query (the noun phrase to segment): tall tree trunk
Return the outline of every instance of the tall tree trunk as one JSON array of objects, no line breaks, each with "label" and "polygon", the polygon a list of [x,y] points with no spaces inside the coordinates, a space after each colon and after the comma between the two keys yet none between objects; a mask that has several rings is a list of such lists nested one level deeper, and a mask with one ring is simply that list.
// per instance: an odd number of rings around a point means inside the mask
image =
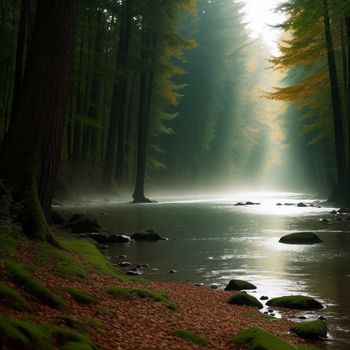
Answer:
[{"label": "tall tree trunk", "polygon": [[[101,67],[102,41],[103,37],[102,28],[102,14],[100,9],[97,14],[97,28],[95,40],[93,70],[91,86],[88,113],[89,118],[97,122],[99,102],[100,92],[100,74],[99,74]],[[90,128],[90,143],[89,148],[90,152],[89,159],[96,163],[97,149],[97,128]]]},{"label": "tall tree trunk", "polygon": [[330,23],[328,0],[322,0],[323,4],[323,8],[324,26],[327,49],[328,65],[331,89],[331,94],[333,115],[335,138],[337,173],[337,182],[336,187],[331,199],[334,200],[338,200],[342,201],[347,200],[348,188],[349,188],[346,177],[347,171],[345,156],[345,144],[344,127],[339,86],[337,74],[336,63],[334,51],[334,47]]},{"label": "tall tree trunk", "polygon": [[[113,89],[112,101],[107,146],[102,181],[102,185],[107,189],[111,187],[113,182],[113,176],[115,167],[117,151],[117,143],[118,137],[124,138],[124,131],[117,128],[122,125],[124,129],[124,120],[119,120],[124,118],[125,108],[125,103],[127,84],[127,78],[123,76],[122,78],[117,78],[114,84]],[[127,62],[130,38],[131,20],[132,20],[130,7],[131,5],[130,0],[124,0],[122,4],[122,10],[119,41],[116,68],[120,69],[121,67],[125,69]]]},{"label": "tall tree trunk", "polygon": [[0,176],[11,189],[14,199],[22,205],[20,218],[25,232],[29,237],[48,241],[54,243],[55,241],[47,225],[48,209],[51,203],[52,193],[60,156],[65,113],[68,97],[70,83],[73,54],[76,14],[76,0],[38,0],[32,35],[31,47],[28,52],[21,93],[21,99],[12,131],[8,138],[0,159]]},{"label": "tall tree trunk", "polygon": [[154,51],[155,49],[153,40],[149,34],[145,34],[142,41],[144,46],[141,50],[141,61],[147,68],[142,69],[140,76],[139,105],[138,132],[137,139],[136,174],[135,189],[133,195],[134,203],[142,203],[153,202],[144,196],[144,187],[146,171],[147,143],[148,127],[151,108],[151,102],[153,86],[153,75],[152,68],[153,59],[150,55],[150,48],[152,48],[152,55],[154,55]]},{"label": "tall tree trunk", "polygon": [[20,19],[18,33],[16,54],[15,71],[14,86],[13,90],[12,107],[11,118],[9,128],[9,132],[11,132],[12,125],[14,122],[16,117],[18,105],[20,100],[20,93],[22,82],[23,73],[24,65],[24,56],[26,41],[28,30],[28,26],[30,10],[30,0],[22,0],[21,2]]}]

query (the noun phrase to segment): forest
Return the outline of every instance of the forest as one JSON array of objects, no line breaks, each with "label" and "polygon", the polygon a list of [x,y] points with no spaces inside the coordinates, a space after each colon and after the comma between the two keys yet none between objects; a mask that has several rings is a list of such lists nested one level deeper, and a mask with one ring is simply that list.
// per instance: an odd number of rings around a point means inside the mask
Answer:
[{"label": "forest", "polygon": [[[314,349],[327,335],[323,314],[314,314],[309,321],[316,336],[300,336],[304,331],[288,323],[307,316],[299,314],[272,324],[267,317],[280,313],[252,300],[243,302],[245,309],[233,308],[229,291],[253,289],[246,285],[231,289],[231,283],[249,264],[240,261],[246,248],[238,243],[235,253],[226,250],[235,238],[236,232],[258,239],[255,235],[311,231],[319,234],[326,251],[287,251],[284,265],[267,253],[275,273],[256,284],[261,288],[269,280],[283,279],[277,266],[295,266],[298,254],[311,254],[304,264],[335,254],[335,263],[317,271],[320,279],[333,274],[326,269],[334,268],[342,279],[347,275],[348,253],[339,253],[347,246],[350,199],[350,0],[271,0],[268,12],[278,14],[279,23],[271,23],[267,17],[260,33],[253,33],[246,15],[248,2],[254,3],[256,15],[268,4],[244,0],[0,0],[0,246],[0,349],[61,349],[72,350],[113,349],[197,349],[203,346],[214,349],[257,349],[254,341],[263,343],[267,350]],[[335,320],[329,327],[334,343],[321,349],[333,350],[350,348],[337,324],[350,307],[339,291],[326,283],[321,296],[311,280],[307,290],[294,290],[300,294],[308,293],[326,303]],[[324,235],[330,232],[340,232],[341,238],[330,248]],[[173,248],[138,245],[137,240],[177,245]],[[232,265],[200,265],[215,259],[216,254],[220,255],[217,261],[232,259]],[[278,295],[270,287],[255,296]],[[203,329],[196,312],[198,308],[205,314]],[[249,240],[256,259],[263,253]],[[270,31],[278,33],[278,42],[265,36]],[[239,326],[230,328],[228,316],[239,321]],[[214,324],[214,315],[223,322],[220,332]],[[192,281],[197,272],[200,283],[185,285],[183,281]],[[206,241],[190,249],[191,240]],[[207,301],[212,314],[206,313],[202,298]],[[247,271],[242,276],[257,276],[258,272]],[[148,275],[152,282],[144,282],[139,275]],[[198,286],[210,282],[210,288],[199,290]],[[250,306],[264,311],[252,315]],[[280,283],[281,292],[292,286]],[[193,300],[177,308],[190,295]],[[202,253],[206,254],[200,263],[196,260]],[[111,309],[122,316],[113,318]],[[109,338],[103,335],[105,328],[111,334]],[[343,307],[334,311],[329,305]],[[172,312],[179,313],[175,322]]]}]

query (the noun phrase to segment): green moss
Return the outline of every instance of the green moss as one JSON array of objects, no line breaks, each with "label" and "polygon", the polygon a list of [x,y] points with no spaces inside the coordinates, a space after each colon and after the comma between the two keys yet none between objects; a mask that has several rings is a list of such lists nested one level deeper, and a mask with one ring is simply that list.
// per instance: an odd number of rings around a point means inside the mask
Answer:
[{"label": "green moss", "polygon": [[239,292],[227,299],[228,304],[243,305],[250,306],[259,308],[259,309],[263,308],[263,305],[254,297],[246,293],[240,292]]},{"label": "green moss", "polygon": [[41,281],[29,275],[27,271],[19,264],[12,261],[8,261],[4,264],[10,279],[19,286],[24,288],[32,295],[36,298],[42,303],[47,305],[53,308],[60,309],[64,309],[64,304],[62,300],[43,285]]},{"label": "green moss", "polygon": [[88,240],[78,239],[65,239],[61,240],[61,244],[68,249],[73,251],[91,263],[91,267],[94,271],[126,281],[130,279],[114,268],[110,262],[106,258],[98,249],[95,244]]},{"label": "green moss", "polygon": [[84,304],[92,304],[96,303],[96,299],[93,296],[89,295],[82,291],[78,289],[74,288],[67,288],[65,289],[73,298],[73,299],[79,303]]},{"label": "green moss", "polygon": [[57,316],[57,321],[58,319],[59,324],[62,324],[70,328],[72,328],[80,331],[86,333],[84,332],[88,332],[90,328],[90,326],[73,318],[69,316],[63,315],[59,315],[61,316]]},{"label": "green moss", "polygon": [[82,279],[86,277],[86,272],[84,266],[75,258],[68,252],[57,248],[51,245],[44,242],[38,242],[36,246],[35,257],[39,263],[44,264],[48,264],[54,267],[57,274],[63,277],[73,279],[77,278]]},{"label": "green moss", "polygon": [[1,228],[0,241],[0,248],[1,246],[0,256],[5,257],[10,257],[8,256],[15,257],[17,254],[17,240],[22,240],[24,239],[19,226],[14,224],[7,220],[1,220],[0,224]]},{"label": "green moss", "polygon": [[292,332],[296,334],[300,337],[306,339],[311,339],[326,338],[327,336],[327,326],[326,322],[320,320],[316,320],[314,321],[302,322],[294,325],[291,329]]},{"label": "green moss", "polygon": [[2,344],[6,348],[10,349],[33,350],[48,350],[53,349],[52,341],[50,335],[47,330],[40,326],[23,321],[16,318],[0,315],[0,336]]},{"label": "green moss", "polygon": [[270,299],[266,304],[273,307],[280,307],[292,309],[306,310],[321,309],[323,308],[322,304],[321,304],[316,300],[310,297],[301,295],[296,295],[292,296],[287,296],[275,298]]},{"label": "green moss", "polygon": [[233,279],[235,280],[230,280],[229,284],[226,286],[225,290],[231,291],[230,290],[234,291],[247,290],[256,289],[257,287],[249,282],[243,280]]},{"label": "green moss", "polygon": [[136,295],[142,298],[149,298],[162,303],[172,310],[176,310],[176,305],[172,302],[169,299],[166,293],[159,291],[153,291],[144,289],[130,288],[123,288],[111,287],[106,289],[107,294],[108,294],[114,297],[129,298],[130,298],[135,295]]},{"label": "green moss", "polygon": [[52,333],[58,342],[63,348],[65,350],[97,350],[96,346],[89,337],[66,329],[60,328],[53,328]]},{"label": "green moss", "polygon": [[15,289],[9,287],[5,284],[1,282],[0,283],[0,301],[5,303],[12,308],[19,311],[29,311],[30,307],[25,298],[20,295]]},{"label": "green moss", "polygon": [[191,342],[195,344],[203,346],[207,346],[208,345],[208,341],[205,339],[193,333],[192,331],[188,330],[176,330],[171,333],[174,336],[179,337],[186,341]]}]

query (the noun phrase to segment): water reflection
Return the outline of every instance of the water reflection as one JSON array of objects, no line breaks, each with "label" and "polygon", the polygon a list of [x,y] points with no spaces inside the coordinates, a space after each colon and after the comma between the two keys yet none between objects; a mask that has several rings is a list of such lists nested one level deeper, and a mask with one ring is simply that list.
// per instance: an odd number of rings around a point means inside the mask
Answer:
[{"label": "water reflection", "polygon": [[[347,224],[333,222],[327,225],[319,220],[323,217],[331,217],[329,208],[316,208],[320,203],[301,194],[243,194],[224,198],[214,197],[207,199],[165,199],[162,203],[142,205],[115,203],[91,205],[79,209],[97,214],[103,212],[107,214],[99,217],[102,224],[111,232],[128,233],[151,228],[162,235],[177,238],[155,243],[136,243],[112,246],[106,253],[113,257],[123,254],[128,255],[128,260],[135,263],[146,263],[150,265],[149,276],[154,279],[187,280],[224,287],[231,278],[247,279],[257,285],[256,296],[267,295],[271,297],[292,294],[305,294],[313,296],[326,304],[327,308],[319,313],[307,313],[307,318],[317,318],[321,313],[329,319],[331,335],[337,340],[327,345],[327,349],[343,349],[350,348],[348,337],[350,328],[350,303],[348,296],[350,285],[349,269],[350,257],[348,250],[350,239]],[[279,238],[286,233],[307,230],[315,231],[323,241],[322,244],[310,246],[285,245],[278,242]],[[236,202],[251,200],[261,204],[253,206],[235,206]],[[301,201],[316,206],[304,208],[294,206]],[[169,269],[176,269],[178,274],[169,274]],[[150,270],[154,267],[160,270],[156,274]],[[278,203],[290,203],[294,205],[275,205]]]}]

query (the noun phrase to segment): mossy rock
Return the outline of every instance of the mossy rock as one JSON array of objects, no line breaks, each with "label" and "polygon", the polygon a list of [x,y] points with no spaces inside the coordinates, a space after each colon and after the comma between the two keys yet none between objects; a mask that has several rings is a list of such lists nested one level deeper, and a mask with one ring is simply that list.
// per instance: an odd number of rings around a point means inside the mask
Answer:
[{"label": "mossy rock", "polygon": [[70,294],[73,299],[79,303],[84,304],[95,304],[96,302],[96,298],[76,288],[65,288],[66,291]]},{"label": "mossy rock", "polygon": [[326,322],[319,320],[314,320],[316,321],[311,321],[298,323],[294,325],[291,329],[291,331],[300,337],[306,339],[310,339],[312,340],[320,338],[326,338],[327,336],[327,326]]},{"label": "mossy rock", "polygon": [[0,302],[6,303],[6,305],[18,311],[29,311],[31,310],[30,306],[27,302],[24,297],[23,297],[14,289],[1,282],[0,283]]},{"label": "mossy rock", "polygon": [[255,307],[259,309],[263,308],[263,305],[254,297],[246,293],[240,292],[239,292],[228,298],[227,302],[230,304],[238,305],[242,305]]},{"label": "mossy rock", "polygon": [[57,318],[58,323],[66,326],[70,328],[76,329],[76,330],[84,332],[88,332],[90,328],[90,326],[73,318],[69,316],[63,315],[58,315]]},{"label": "mossy rock", "polygon": [[48,350],[53,349],[53,345],[51,337],[48,331],[43,327],[8,316],[0,315],[0,333],[1,345],[8,349],[35,350]]},{"label": "mossy rock", "polygon": [[243,280],[233,279],[234,280],[230,280],[229,284],[225,287],[225,290],[228,291],[235,291],[248,290],[252,290],[257,288],[256,286],[248,282]]},{"label": "mossy rock", "polygon": [[173,303],[169,298],[166,293],[159,291],[153,291],[145,289],[131,288],[127,288],[111,287],[106,289],[107,294],[108,294],[114,297],[129,298],[134,297],[132,296],[136,295],[142,298],[149,298],[154,300],[155,301],[160,302],[172,310],[176,310],[176,304]]},{"label": "mossy rock", "polygon": [[152,231],[148,231],[150,232],[141,232],[132,234],[130,238],[136,241],[158,241],[164,239],[161,237],[156,233]]},{"label": "mossy rock", "polygon": [[12,261],[6,261],[5,266],[10,278],[13,282],[19,286],[24,288],[29,293],[42,303],[47,305],[50,307],[58,309],[64,309],[65,307],[63,301],[59,297],[54,294],[46,287],[45,287],[41,281],[29,275],[29,273],[19,264]]},{"label": "mossy rock", "polygon": [[279,242],[281,243],[288,244],[314,244],[321,243],[322,241],[317,235],[311,232],[298,232],[290,234],[284,236],[280,238]]},{"label": "mossy rock", "polygon": [[265,330],[257,327],[252,327],[248,329],[243,331],[242,331],[236,335],[231,338],[231,342],[234,344],[249,350],[318,350],[313,347],[294,345],[290,344],[284,340]]},{"label": "mossy rock", "polygon": [[84,214],[73,214],[67,221],[64,226],[65,229],[69,230],[73,233],[82,233],[99,232],[103,229],[102,228],[98,222],[97,219],[90,215]]},{"label": "mossy rock", "polygon": [[197,345],[203,346],[207,346],[208,345],[208,341],[204,338],[195,334],[191,331],[190,330],[180,329],[181,330],[176,330],[171,333],[172,335],[180,338],[186,341],[193,343]]},{"label": "mossy rock", "polygon": [[266,304],[269,306],[274,307],[280,307],[290,309],[307,310],[311,310],[322,309],[323,305],[319,302],[313,298],[311,297],[300,295],[294,295],[292,296],[286,296],[274,298],[270,299]]},{"label": "mossy rock", "polygon": [[66,329],[56,327],[52,329],[52,333],[57,341],[61,346],[63,350],[97,350],[96,346],[89,337]]}]

